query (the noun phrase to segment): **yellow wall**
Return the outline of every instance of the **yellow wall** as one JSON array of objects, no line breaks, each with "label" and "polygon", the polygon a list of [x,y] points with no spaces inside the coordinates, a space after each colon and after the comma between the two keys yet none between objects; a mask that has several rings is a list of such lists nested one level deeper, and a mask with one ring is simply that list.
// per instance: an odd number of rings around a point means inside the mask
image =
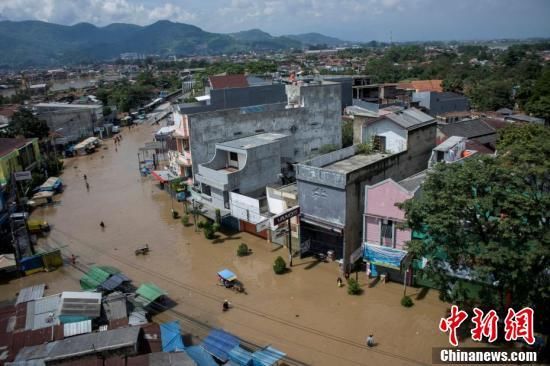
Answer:
[{"label": "yellow wall", "polygon": [[[18,163],[19,150],[14,150],[0,158],[0,185],[4,185],[8,182],[10,177],[13,172],[21,171],[24,168]],[[32,143],[36,159],[36,161],[41,161],[41,156],[38,143],[38,139],[33,139]]]}]

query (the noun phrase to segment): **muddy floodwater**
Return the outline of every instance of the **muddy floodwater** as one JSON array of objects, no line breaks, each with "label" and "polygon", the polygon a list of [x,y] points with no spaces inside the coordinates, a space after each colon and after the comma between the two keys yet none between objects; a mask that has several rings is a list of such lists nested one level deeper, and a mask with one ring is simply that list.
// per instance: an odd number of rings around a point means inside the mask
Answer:
[{"label": "muddy floodwater", "polygon": [[[264,240],[248,234],[221,235],[214,241],[207,240],[191,226],[186,227],[170,216],[171,200],[153,178],[139,176],[137,150],[153,137],[153,131],[159,127],[145,124],[131,130],[122,129],[123,140],[115,152],[113,140],[104,140],[105,147],[92,155],[67,159],[62,177],[66,188],[56,205],[35,210],[31,216],[46,219],[52,226],[52,231],[39,245],[62,248],[64,255],[75,254],[82,265],[111,265],[120,269],[138,285],[144,282],[152,282],[165,289],[176,304],[169,310],[157,316],[158,321],[181,319],[183,331],[204,337],[206,326],[220,327],[258,345],[271,345],[287,353],[289,357],[311,365],[396,365],[431,364],[431,349],[448,345],[446,336],[438,331],[437,326],[448,305],[438,300],[436,291],[429,291],[417,299],[418,289],[406,289],[416,303],[411,309],[400,306],[403,286],[395,283],[379,284],[369,289],[364,273],[358,277],[365,290],[361,296],[349,296],[344,288],[337,288],[338,267],[336,263],[318,263],[309,259],[297,260],[291,272],[278,276],[273,273],[272,264],[277,255],[286,256],[286,251],[272,246]],[[48,292],[77,289],[81,272],[69,265],[55,272],[38,274],[2,285],[1,298],[13,297],[16,290],[32,283],[45,282],[49,287]],[[232,270],[244,284],[247,294],[239,294],[217,285],[216,272],[224,268]],[[254,253],[247,257],[236,257],[236,249],[240,243],[247,243]],[[133,251],[147,243],[151,250],[147,256],[135,256]],[[369,333],[374,335],[377,346],[369,350],[364,343]],[[234,306],[227,312],[221,312],[223,299],[228,299]],[[87,191],[83,177],[86,173],[91,188]],[[175,208],[182,213],[182,204],[174,202]],[[102,220],[106,227],[102,231],[99,224]]]}]

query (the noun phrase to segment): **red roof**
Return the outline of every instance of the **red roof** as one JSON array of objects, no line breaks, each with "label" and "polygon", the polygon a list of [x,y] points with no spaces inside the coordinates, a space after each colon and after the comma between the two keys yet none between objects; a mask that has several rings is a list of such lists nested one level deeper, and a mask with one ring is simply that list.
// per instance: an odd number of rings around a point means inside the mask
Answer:
[{"label": "red roof", "polygon": [[11,152],[16,149],[18,149],[24,146],[28,143],[32,141],[32,139],[20,138],[0,138],[0,157],[1,157]]},{"label": "red roof", "polygon": [[443,92],[442,84],[442,80],[414,80],[407,83],[400,83],[399,86],[400,88],[409,89],[413,89],[417,92],[423,92],[427,91],[438,92]]},{"label": "red roof", "polygon": [[239,74],[235,75],[211,76],[209,78],[210,84],[213,89],[236,88],[243,88],[249,86],[248,82],[244,74]]}]

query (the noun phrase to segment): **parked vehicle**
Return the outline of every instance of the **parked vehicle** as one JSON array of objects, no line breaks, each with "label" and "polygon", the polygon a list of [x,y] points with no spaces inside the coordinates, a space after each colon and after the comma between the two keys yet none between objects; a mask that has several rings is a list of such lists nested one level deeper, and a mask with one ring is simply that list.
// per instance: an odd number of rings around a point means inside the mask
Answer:
[{"label": "parked vehicle", "polygon": [[112,128],[112,130],[111,130],[113,134],[116,134],[120,132],[120,127],[117,125],[113,125]]},{"label": "parked vehicle", "polygon": [[53,191],[40,191],[33,195],[33,196],[28,202],[27,200],[27,205],[31,207],[37,207],[48,204],[53,203],[53,199],[54,193]]},{"label": "parked vehicle", "polygon": [[50,231],[50,227],[47,221],[39,219],[31,219],[27,221],[27,225],[29,232],[36,234],[40,234],[45,233]]},{"label": "parked vehicle", "polygon": [[76,155],[76,151],[74,145],[71,145],[67,147],[64,152],[66,157],[74,157]]}]

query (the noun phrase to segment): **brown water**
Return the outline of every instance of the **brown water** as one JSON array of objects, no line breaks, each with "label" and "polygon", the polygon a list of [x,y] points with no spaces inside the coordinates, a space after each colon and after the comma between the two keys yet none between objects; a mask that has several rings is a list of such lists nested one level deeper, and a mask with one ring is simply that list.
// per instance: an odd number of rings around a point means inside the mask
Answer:
[{"label": "brown water", "polygon": [[[309,260],[297,261],[291,272],[281,276],[273,275],[272,264],[276,256],[287,254],[282,248],[278,250],[263,240],[245,233],[239,233],[229,237],[222,235],[215,241],[206,241],[201,233],[195,233],[192,226],[186,227],[170,216],[171,201],[166,193],[160,190],[153,178],[143,178],[139,175],[137,149],[152,138],[153,127],[143,125],[131,130],[123,129],[123,141],[115,153],[113,141],[106,141],[107,150],[101,149],[93,155],[68,159],[65,163],[65,172],[62,177],[66,187],[58,205],[36,210],[32,216],[46,219],[54,227],[45,241],[47,245],[61,247],[66,255],[75,254],[83,264],[114,265],[134,280],[134,284],[152,282],[165,289],[177,304],[173,309],[158,316],[159,322],[180,317],[184,331],[204,336],[205,329],[183,318],[189,316],[212,326],[220,327],[258,345],[272,345],[304,363],[318,365],[394,365],[431,364],[431,347],[447,346],[447,336],[437,331],[437,325],[447,306],[438,300],[436,292],[430,292],[409,310],[400,305],[403,286],[393,283],[367,288],[362,296],[349,296],[345,289],[336,287],[337,267],[335,263],[316,263]],[[31,283],[47,282],[52,290],[77,289],[80,274],[74,268],[67,267],[57,272],[29,277],[2,287],[2,297],[12,296],[15,290]],[[247,294],[238,294],[217,285],[216,272],[224,268],[234,271],[245,286]],[[246,242],[253,251],[252,255],[241,259],[235,255],[240,242]],[[149,255],[136,257],[133,249],[148,243],[151,250]],[[371,349],[365,348],[365,340],[369,332],[373,334],[378,345]],[[235,306],[229,311],[222,314],[221,303],[226,298]],[[86,190],[82,174],[87,174],[90,190]],[[101,231],[99,221],[104,221],[106,228]],[[359,279],[361,284],[367,284],[363,274]],[[173,202],[177,209],[182,212],[181,204]],[[418,293],[417,289],[407,289],[410,294]]]}]

